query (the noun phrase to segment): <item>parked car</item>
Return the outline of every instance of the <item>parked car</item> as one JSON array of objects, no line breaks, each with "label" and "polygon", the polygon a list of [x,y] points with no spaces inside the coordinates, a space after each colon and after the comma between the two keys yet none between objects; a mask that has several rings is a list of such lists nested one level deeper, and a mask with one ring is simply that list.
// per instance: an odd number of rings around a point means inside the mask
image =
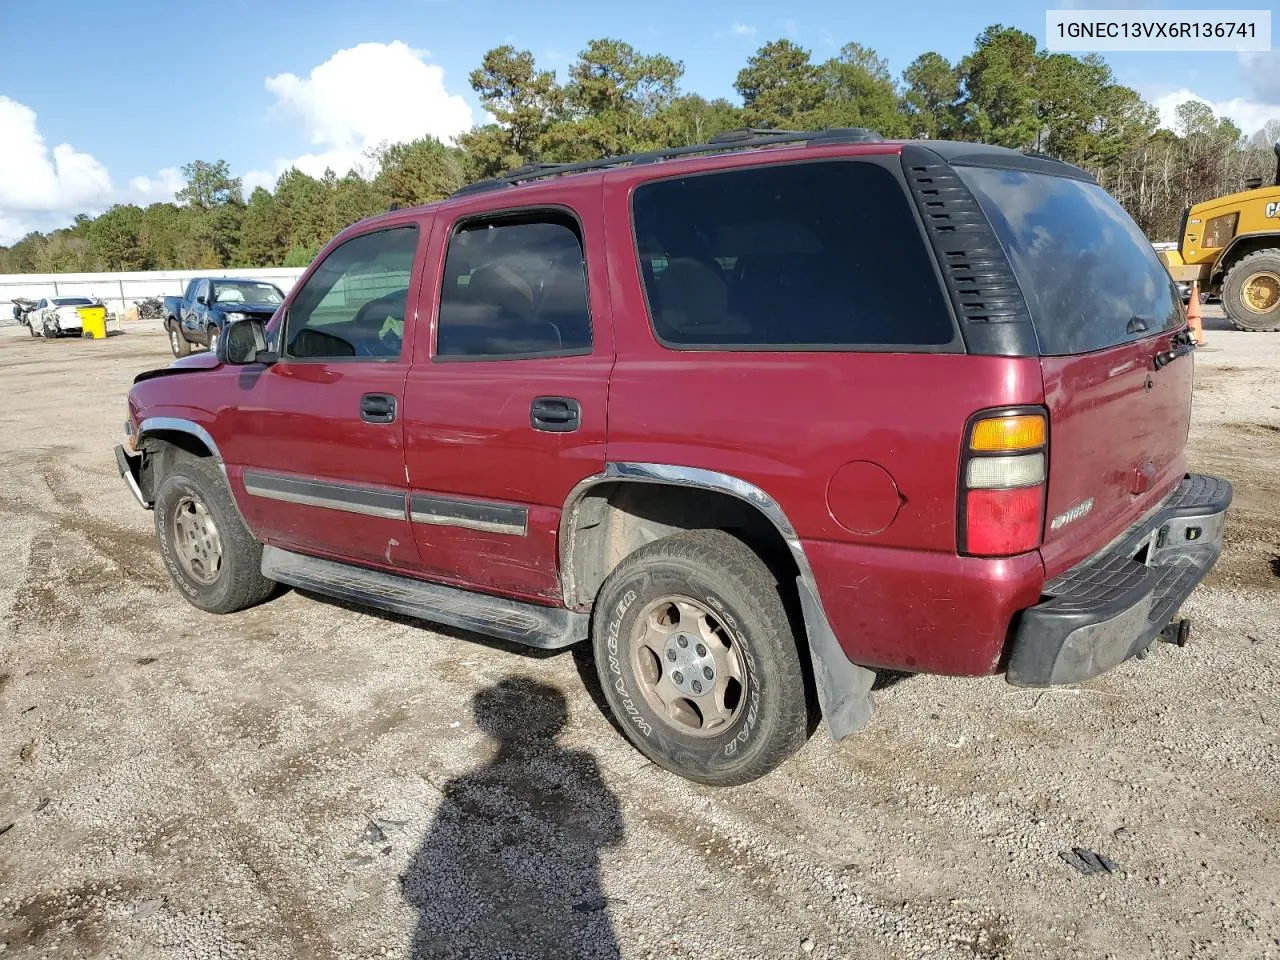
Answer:
[{"label": "parked car", "polygon": [[277,582],[546,649],[591,641],[604,695],[626,735],[652,761],[703,784],[738,784],[763,775],[799,748],[821,717],[838,740],[867,723],[875,670],[1004,676],[1016,685],[1084,682],[1162,640],[1186,641],[1179,607],[1220,555],[1230,483],[1186,471],[1194,347],[1174,285],[1135,223],[1086,171],[980,143],[887,142],[860,130],[737,136],[659,154],[521,171],[466,188],[445,201],[382,215],[347,228],[323,249],[269,323],[251,319],[230,327],[215,351],[139,375],[128,395],[127,443],[115,449],[123,480],[154,516],[160,551],[178,591],[197,608],[224,614],[264,601]]},{"label": "parked car", "polygon": [[53,339],[65,335],[79,336],[82,332],[82,321],[79,311],[79,307],[96,306],[101,305],[101,301],[93,298],[85,297],[56,297],[52,298],[41,298],[30,311],[25,313],[25,320],[21,321],[27,326],[32,337],[42,336],[47,339]]},{"label": "parked car", "polygon": [[175,357],[188,356],[193,344],[210,348],[216,341],[220,331],[228,324],[246,319],[268,320],[284,299],[282,291],[273,284],[261,280],[233,278],[197,278],[190,281],[182,297],[163,297],[163,316],[172,351]]}]

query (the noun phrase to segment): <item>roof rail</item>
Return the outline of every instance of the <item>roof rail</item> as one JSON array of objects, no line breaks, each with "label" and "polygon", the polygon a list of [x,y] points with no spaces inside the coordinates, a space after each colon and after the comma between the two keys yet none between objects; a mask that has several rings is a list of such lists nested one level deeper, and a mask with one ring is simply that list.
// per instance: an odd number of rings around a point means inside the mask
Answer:
[{"label": "roof rail", "polygon": [[466,185],[453,193],[452,197],[501,189],[527,182],[565,174],[605,169],[619,166],[644,164],[700,154],[716,153],[794,143],[819,146],[842,143],[883,141],[879,134],[866,128],[853,127],[811,131],[774,130],[751,128],[724,132],[713,137],[705,144],[675,147],[573,163],[532,163],[485,180]]}]

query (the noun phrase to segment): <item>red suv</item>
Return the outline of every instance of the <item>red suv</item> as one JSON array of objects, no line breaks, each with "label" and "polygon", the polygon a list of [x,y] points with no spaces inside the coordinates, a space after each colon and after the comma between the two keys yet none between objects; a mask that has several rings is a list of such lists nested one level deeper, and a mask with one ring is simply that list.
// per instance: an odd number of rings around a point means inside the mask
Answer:
[{"label": "red suv", "polygon": [[811,134],[743,132],[706,145],[587,163],[530,167],[468,187],[444,202],[392,212],[348,227],[324,249],[268,323],[250,319],[225,329],[215,350],[139,376],[129,394],[128,446],[116,449],[123,478],[154,516],[161,552],[177,587],[197,608],[225,614],[266,600],[278,582],[547,649],[591,640],[605,694],[625,735],[654,762],[705,784],[734,784],[763,775],[799,747],[822,717],[838,740],[867,722],[875,669],[976,676],[1000,672],[1017,685],[1081,682],[1186,631],[1175,612],[1220,555],[1230,484],[1185,472],[1194,348],[1175,287],[1140,229],[1085,171],[1049,159],[967,142],[887,142],[863,130]]}]

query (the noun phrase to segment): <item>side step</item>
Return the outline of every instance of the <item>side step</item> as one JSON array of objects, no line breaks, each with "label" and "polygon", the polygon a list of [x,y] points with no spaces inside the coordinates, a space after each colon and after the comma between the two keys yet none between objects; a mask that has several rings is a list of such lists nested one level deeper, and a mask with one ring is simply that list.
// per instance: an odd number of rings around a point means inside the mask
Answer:
[{"label": "side step", "polygon": [[268,545],[263,547],[261,574],[272,580],[362,605],[460,628],[543,649],[561,649],[588,638],[589,615],[506,599],[300,554]]}]

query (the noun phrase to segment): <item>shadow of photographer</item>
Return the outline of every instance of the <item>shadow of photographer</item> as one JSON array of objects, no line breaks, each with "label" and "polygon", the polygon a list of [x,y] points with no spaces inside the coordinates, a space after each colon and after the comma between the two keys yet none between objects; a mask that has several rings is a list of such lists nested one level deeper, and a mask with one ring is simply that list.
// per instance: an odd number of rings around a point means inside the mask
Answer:
[{"label": "shadow of photographer", "polygon": [[591,753],[564,749],[556,740],[567,719],[567,702],[560,690],[527,678],[510,676],[478,692],[473,700],[476,725],[496,741],[496,752],[487,764],[446,784],[434,822],[402,878],[403,896],[419,913],[409,953],[414,959],[499,957],[546,958],[617,958],[619,953],[601,880],[599,850],[622,842],[624,830],[617,797],[605,785]]}]

